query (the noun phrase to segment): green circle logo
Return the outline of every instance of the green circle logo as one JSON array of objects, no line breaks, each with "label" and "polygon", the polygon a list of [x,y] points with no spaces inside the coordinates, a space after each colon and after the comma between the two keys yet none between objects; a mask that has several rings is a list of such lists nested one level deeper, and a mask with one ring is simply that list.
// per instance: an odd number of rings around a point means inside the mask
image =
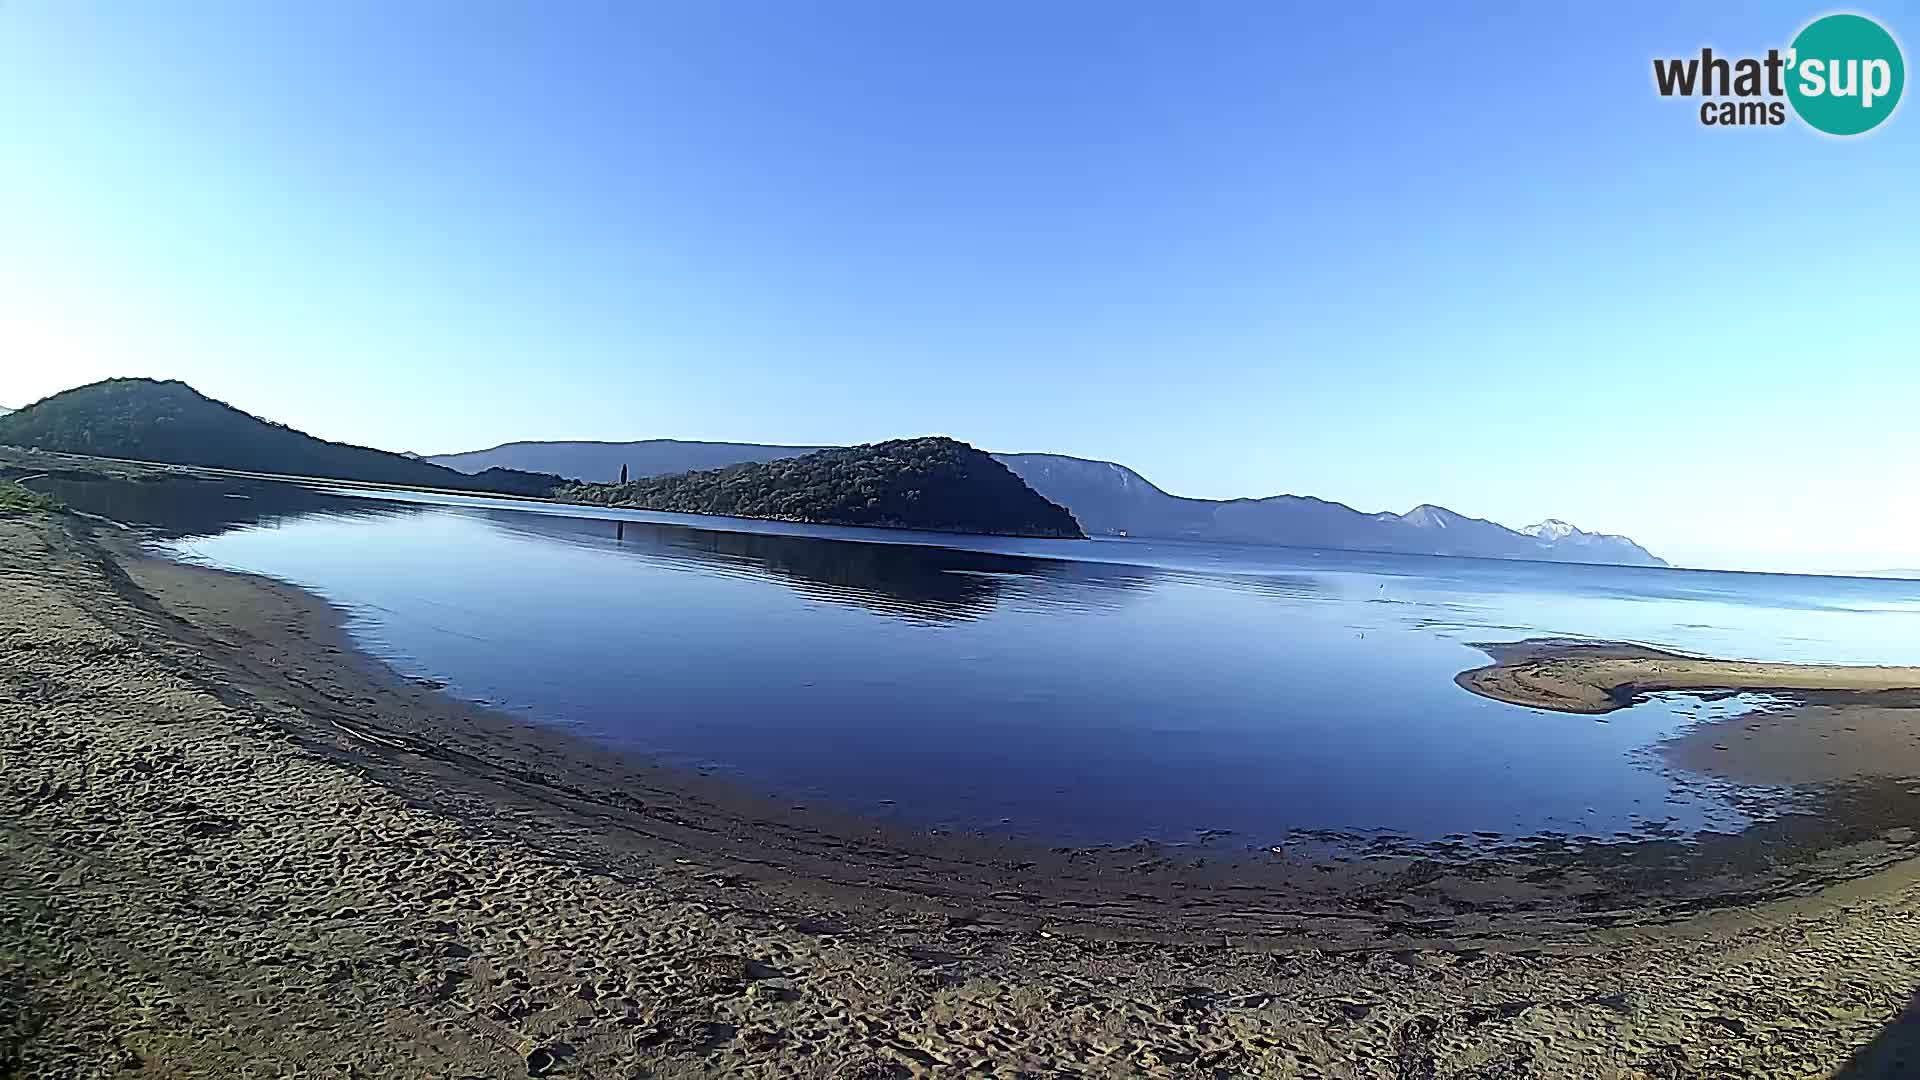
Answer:
[{"label": "green circle logo", "polygon": [[1833,14],[1817,19],[1801,30],[1791,45],[1787,94],[1795,112],[1813,128],[1832,135],[1847,136],[1863,133],[1881,124],[1897,107],[1904,85],[1903,55],[1891,34],[1874,20],[1856,14]]}]

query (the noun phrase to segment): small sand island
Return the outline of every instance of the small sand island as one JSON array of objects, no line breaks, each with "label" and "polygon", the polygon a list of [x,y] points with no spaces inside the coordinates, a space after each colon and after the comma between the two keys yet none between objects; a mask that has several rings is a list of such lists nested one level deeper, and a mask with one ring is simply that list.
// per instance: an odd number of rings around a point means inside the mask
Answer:
[{"label": "small sand island", "polygon": [[1575,714],[1604,714],[1630,706],[1652,694],[1673,691],[1713,694],[1776,692],[1824,695],[1920,691],[1920,666],[1845,666],[1724,660],[1686,655],[1631,643],[1566,639],[1531,639],[1505,644],[1475,644],[1496,662],[1458,674],[1455,682],[1476,694],[1512,704]]}]

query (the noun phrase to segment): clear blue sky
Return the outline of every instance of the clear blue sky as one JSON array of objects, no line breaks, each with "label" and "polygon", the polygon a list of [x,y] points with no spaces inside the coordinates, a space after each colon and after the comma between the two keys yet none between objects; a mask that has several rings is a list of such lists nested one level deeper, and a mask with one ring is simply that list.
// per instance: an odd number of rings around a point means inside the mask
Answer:
[{"label": "clear blue sky", "polygon": [[[1691,564],[1827,569],[1920,565],[1920,300],[1920,117],[1910,104],[1872,136],[1842,142],[1802,128],[1703,129],[1691,105],[1652,92],[1651,58],[1783,46],[1820,8],[1784,4],[1718,16],[1683,5],[1500,5],[1458,10],[1233,3],[528,3],[0,0],[0,406],[108,375],[180,377],[213,396],[327,437],[428,453],[520,439],[679,437],[828,444],[943,432],[994,450],[1043,450],[1124,461],[1174,493],[1214,497],[1299,492],[1395,511],[1426,500],[1519,526],[1550,515],[1635,537]],[[1868,8],[1908,42],[1920,38],[1920,16]]]}]

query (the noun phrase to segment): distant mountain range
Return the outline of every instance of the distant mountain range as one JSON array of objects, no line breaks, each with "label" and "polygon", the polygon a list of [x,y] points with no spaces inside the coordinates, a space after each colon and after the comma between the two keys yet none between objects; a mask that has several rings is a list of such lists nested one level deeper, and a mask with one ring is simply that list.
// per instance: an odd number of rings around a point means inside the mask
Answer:
[{"label": "distant mountain range", "polygon": [[[1183,539],[1477,557],[1660,566],[1666,563],[1627,537],[1586,531],[1554,518],[1520,531],[1433,505],[1421,505],[1405,514],[1360,512],[1341,503],[1294,495],[1228,500],[1195,499],[1169,495],[1124,465],[1052,454],[993,454],[1042,497],[1068,509],[1089,535]],[[596,482],[616,481],[624,465],[632,479],[797,457],[821,448],[755,444],[648,440],[639,442],[519,442],[468,453],[431,456],[426,461],[461,469],[494,467],[534,470]]]},{"label": "distant mountain range", "polygon": [[[1166,538],[1442,555],[1641,565],[1666,565],[1627,537],[1587,532],[1557,519],[1519,530],[1424,504],[1404,514],[1360,512],[1341,503],[1294,495],[1220,501],[1171,496],[1123,465],[1051,454],[1007,454],[987,455],[952,440],[933,438],[846,448],[651,440],[640,442],[518,442],[474,452],[424,458],[325,441],[210,399],[177,381],[113,379],[70,390],[0,416],[0,443],[87,455],[420,487],[530,495],[560,494],[574,500],[803,520],[890,524],[955,531]],[[938,505],[905,509],[889,501],[895,492],[939,493]],[[561,486],[570,480],[609,485],[624,473],[631,482],[612,492]],[[699,480],[647,485],[644,479],[699,472]],[[805,466],[755,470],[753,466],[807,457]],[[985,505],[983,491],[1004,502],[1003,513]]]},{"label": "distant mountain range", "polygon": [[1627,537],[1587,532],[1554,519],[1521,531],[1426,503],[1404,514],[1360,512],[1343,504],[1312,497],[1281,495],[1258,499],[1208,500],[1171,496],[1123,465],[1049,454],[1003,454],[997,456],[1041,495],[1070,509],[1089,533],[1410,553],[1635,565],[1667,565]]}]

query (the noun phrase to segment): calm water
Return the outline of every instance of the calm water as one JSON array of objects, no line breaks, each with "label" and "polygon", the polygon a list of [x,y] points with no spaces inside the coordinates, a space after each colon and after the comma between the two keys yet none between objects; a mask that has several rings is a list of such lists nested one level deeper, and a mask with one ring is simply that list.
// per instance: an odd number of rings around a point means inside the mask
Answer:
[{"label": "calm water", "polygon": [[1191,839],[1203,830],[1231,830],[1245,844],[1275,843],[1293,830],[1384,830],[1423,840],[1476,831],[1606,836],[1646,826],[1736,828],[1743,820],[1720,800],[1663,772],[1646,748],[1697,719],[1746,704],[1658,700],[1599,721],[1499,705],[1457,689],[1451,676],[1485,659],[1467,643],[1554,634],[1624,638],[1729,656],[1837,662],[1914,662],[1920,649],[1920,583],[1501,562],[1141,541],[1030,541],[877,533],[435,496],[274,500],[257,488],[254,498],[205,506],[168,546],[180,557],[297,582],[348,608],[357,640],[407,674],[443,680],[452,692],[684,765],[714,769],[803,803],[830,803],[911,824],[1012,832],[1074,844]]}]

